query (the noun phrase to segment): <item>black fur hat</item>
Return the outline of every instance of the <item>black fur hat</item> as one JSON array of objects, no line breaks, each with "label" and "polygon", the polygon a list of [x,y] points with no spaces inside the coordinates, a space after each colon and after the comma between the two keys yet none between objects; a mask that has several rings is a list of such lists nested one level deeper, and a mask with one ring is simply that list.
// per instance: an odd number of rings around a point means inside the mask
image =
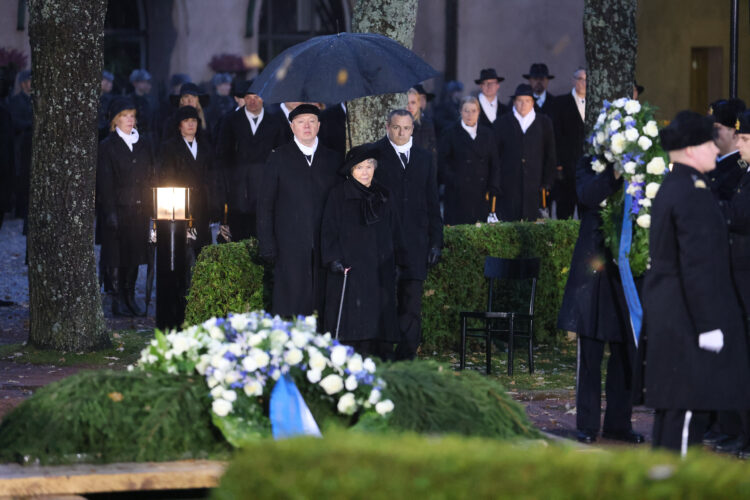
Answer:
[{"label": "black fur hat", "polygon": [[699,145],[713,140],[714,136],[714,129],[713,125],[714,121],[712,116],[704,116],[698,113],[691,111],[685,110],[679,112],[667,127],[663,128],[659,133],[661,141],[662,147],[667,151],[679,150],[691,146]]}]

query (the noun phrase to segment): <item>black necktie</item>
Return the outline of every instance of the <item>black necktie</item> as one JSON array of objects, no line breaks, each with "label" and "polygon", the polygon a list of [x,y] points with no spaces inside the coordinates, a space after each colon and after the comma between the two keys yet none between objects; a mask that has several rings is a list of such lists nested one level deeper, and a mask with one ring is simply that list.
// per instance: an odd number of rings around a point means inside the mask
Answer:
[{"label": "black necktie", "polygon": [[253,117],[252,119],[254,124],[256,124],[257,126],[258,118],[260,117]]},{"label": "black necktie", "polygon": [[312,155],[304,155],[306,159],[309,166],[311,166],[312,162]]},{"label": "black necktie", "polygon": [[407,153],[399,153],[402,163],[404,167],[408,164],[408,158],[406,154]]}]

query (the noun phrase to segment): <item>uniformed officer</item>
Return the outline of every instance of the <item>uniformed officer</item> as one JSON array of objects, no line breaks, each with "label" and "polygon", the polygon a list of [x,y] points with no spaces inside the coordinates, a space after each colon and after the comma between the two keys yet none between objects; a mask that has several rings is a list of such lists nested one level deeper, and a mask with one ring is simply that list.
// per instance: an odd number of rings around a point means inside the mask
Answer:
[{"label": "uniformed officer", "polygon": [[650,269],[645,278],[643,294],[645,337],[646,335],[645,403],[656,410],[653,433],[653,446],[686,452],[688,445],[700,442],[708,423],[708,411],[750,409],[750,359],[740,303],[733,287],[729,261],[729,237],[725,219],[709,188],[707,173],[714,169],[717,149],[714,143],[713,119],[690,111],[681,111],[660,134],[662,145],[669,153],[672,169],[663,181],[653,202],[650,230]]}]

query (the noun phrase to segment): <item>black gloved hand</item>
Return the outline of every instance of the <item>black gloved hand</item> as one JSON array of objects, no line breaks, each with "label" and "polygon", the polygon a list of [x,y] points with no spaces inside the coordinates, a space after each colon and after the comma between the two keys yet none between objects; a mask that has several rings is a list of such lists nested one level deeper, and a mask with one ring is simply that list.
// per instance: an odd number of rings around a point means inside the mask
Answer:
[{"label": "black gloved hand", "polygon": [[345,268],[342,262],[338,260],[334,261],[329,264],[329,269],[332,273],[343,274],[345,273]]},{"label": "black gloved hand", "polygon": [[429,267],[435,266],[439,261],[442,254],[441,249],[437,247],[432,247],[429,252],[427,258],[427,262]]},{"label": "black gloved hand", "polygon": [[111,229],[116,230],[118,227],[118,219],[116,214],[115,213],[111,213],[106,216],[105,226]]}]

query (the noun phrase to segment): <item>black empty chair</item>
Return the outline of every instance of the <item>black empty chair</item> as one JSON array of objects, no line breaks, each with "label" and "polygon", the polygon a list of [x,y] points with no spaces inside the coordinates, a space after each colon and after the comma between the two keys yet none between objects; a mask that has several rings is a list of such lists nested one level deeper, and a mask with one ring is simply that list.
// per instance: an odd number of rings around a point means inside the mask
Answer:
[{"label": "black empty chair", "polygon": [[[528,339],[528,360],[530,373],[534,372],[533,355],[533,321],[536,284],[539,274],[540,258],[508,259],[487,256],[485,260],[485,276],[488,280],[488,298],[486,311],[468,311],[460,312],[462,329],[461,334],[460,369],[465,369],[467,337],[485,338],[487,374],[491,373],[491,345],[493,337],[498,336],[507,339],[508,367],[508,375],[513,375],[513,354],[515,336]],[[521,312],[495,309],[497,294],[496,288],[500,282],[511,282],[530,281],[531,285],[528,304],[528,310]],[[467,320],[471,318],[482,320],[483,324],[482,328],[467,328]]]}]

